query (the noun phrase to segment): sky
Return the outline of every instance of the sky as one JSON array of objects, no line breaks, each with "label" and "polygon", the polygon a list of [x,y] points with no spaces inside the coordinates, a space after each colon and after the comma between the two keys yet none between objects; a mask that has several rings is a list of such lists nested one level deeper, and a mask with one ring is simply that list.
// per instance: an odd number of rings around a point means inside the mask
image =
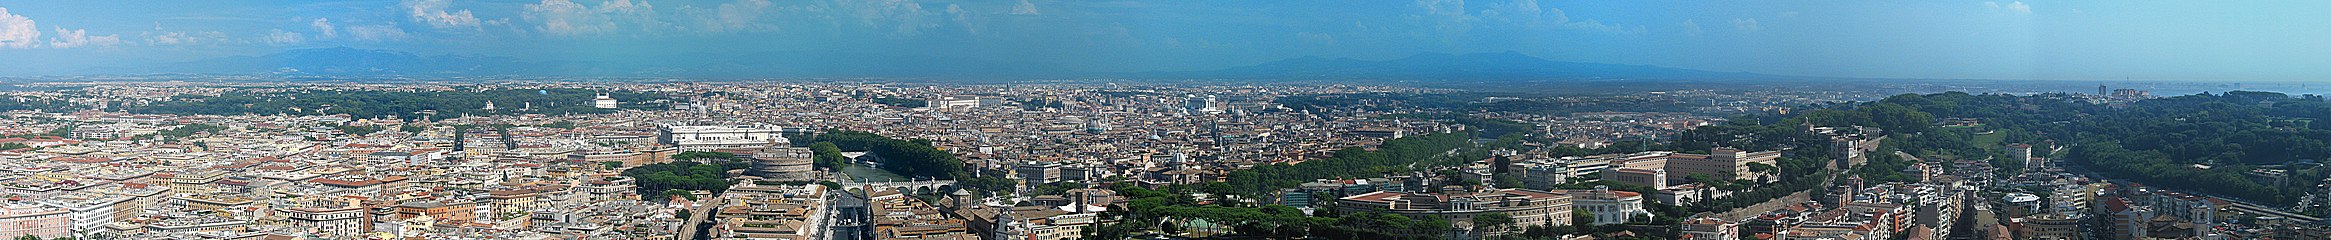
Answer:
[{"label": "sky", "polygon": [[1406,1],[1301,0],[1242,1],[1194,0],[786,0],[298,1],[292,0],[142,1],[0,0],[0,66],[0,74],[22,74],[93,68],[127,62],[182,62],[234,56],[254,56],[294,49],[344,47],[436,54],[499,56],[546,61],[580,61],[610,64],[651,63],[721,54],[795,54],[813,51],[831,56],[923,57],[1040,65],[1029,69],[1094,72],[1188,71],[1226,68],[1308,56],[1383,60],[1423,53],[1517,52],[1550,60],[1641,65],[1801,76],[1891,78],[2238,81],[2331,81],[2331,48],[2331,1],[1906,1],[1674,1],[1428,0]]}]

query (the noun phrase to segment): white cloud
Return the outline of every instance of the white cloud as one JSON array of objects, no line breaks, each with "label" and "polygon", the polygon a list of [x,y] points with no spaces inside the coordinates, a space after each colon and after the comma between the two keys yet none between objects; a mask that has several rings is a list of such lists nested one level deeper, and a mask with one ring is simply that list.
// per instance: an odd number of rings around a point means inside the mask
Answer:
[{"label": "white cloud", "polygon": [[1479,18],[1495,24],[1510,25],[1529,27],[1537,27],[1552,24],[1558,25],[1569,21],[1559,9],[1542,8],[1533,0],[1510,1],[1506,4],[1494,4],[1479,12]]},{"label": "white cloud", "polygon": [[26,17],[9,13],[6,8],[0,8],[0,48],[31,48],[39,45],[39,39],[41,32],[36,26],[34,21]]},{"label": "white cloud", "polygon": [[1028,0],[1019,0],[1013,8],[1011,14],[1016,15],[1037,15],[1041,14],[1036,5]]},{"label": "white cloud", "polygon": [[323,38],[329,38],[336,37],[337,31],[334,25],[331,24],[327,18],[319,18],[311,21],[310,26],[320,33]]},{"label": "white cloud", "polygon": [[980,28],[976,21],[973,20],[973,16],[970,12],[955,4],[949,4],[945,11],[957,24],[966,29],[966,31],[972,34],[977,34],[980,32]]},{"label": "white cloud", "polygon": [[1680,24],[1684,30],[1684,33],[1690,36],[1698,36],[1703,35],[1704,31],[1701,26],[1692,20],[1687,20]]},{"label": "white cloud", "polygon": [[[1482,27],[1513,27],[1531,31],[1565,29],[1595,31],[1626,34],[1641,33],[1640,27],[1631,28],[1622,24],[1606,23],[1593,19],[1571,19],[1566,12],[1558,8],[1542,7],[1534,0],[1520,0],[1491,5],[1480,11],[1477,16],[1469,15],[1452,19],[1451,21],[1469,21],[1483,23]],[[1464,4],[1460,1],[1454,4],[1439,6],[1426,5],[1429,11],[1445,11],[1452,8],[1461,12]],[[1473,26],[1462,26],[1459,30],[1469,29]],[[1434,2],[1434,4],[1449,4],[1446,2]]]},{"label": "white cloud", "polygon": [[433,27],[441,29],[477,29],[480,21],[467,10],[447,11],[451,4],[450,0],[405,0],[402,5],[407,9],[407,14],[412,20],[422,22]]},{"label": "white cloud", "polygon": [[1755,32],[1761,30],[1761,26],[1757,20],[1753,18],[1744,18],[1740,19],[1735,19],[1730,22],[1740,31],[1743,32]]},{"label": "white cloud", "polygon": [[175,45],[185,43],[192,40],[183,32],[167,32],[158,35],[150,36],[147,41],[149,44],[158,45]]},{"label": "white cloud", "polygon": [[1800,15],[1802,13],[1795,11],[1787,11],[1779,14],[1780,18],[1790,18],[1795,17]]},{"label": "white cloud", "polygon": [[294,32],[287,31],[280,29],[274,29],[261,40],[269,44],[283,45],[303,43],[305,40],[303,34]]},{"label": "white cloud", "polygon": [[657,19],[652,6],[643,1],[636,4],[629,0],[613,0],[604,2],[597,7],[587,6],[568,0],[544,0],[538,4],[526,4],[526,19],[541,22],[537,30],[554,35],[568,36],[601,34],[612,32],[620,28],[617,20],[623,20],[644,29],[663,26]]},{"label": "white cloud", "polygon": [[1338,40],[1332,35],[1323,33],[1307,32],[1297,32],[1297,38],[1307,45],[1318,47],[1336,46],[1339,45]]},{"label": "white cloud", "polygon": [[351,25],[345,27],[346,31],[355,39],[369,41],[381,41],[398,40],[407,37],[407,33],[397,26],[385,24],[383,25]]},{"label": "white cloud", "polygon": [[1415,5],[1422,9],[1425,13],[1420,17],[1427,18],[1421,20],[1431,22],[1434,28],[1445,34],[1461,34],[1467,32],[1471,29],[1471,22],[1476,19],[1465,11],[1465,4],[1463,0],[1417,0]]},{"label": "white cloud", "polygon": [[885,29],[889,30],[888,36],[895,38],[919,36],[925,29],[937,27],[941,24],[930,20],[936,13],[923,10],[921,3],[905,0],[858,0],[856,1],[842,1],[838,7],[850,12],[864,26],[878,30]]},{"label": "white cloud", "polygon": [[176,32],[167,31],[163,32],[148,32],[147,43],[151,45],[188,45],[204,43],[223,42],[226,38],[226,34],[217,31],[197,32]]},{"label": "white cloud", "polygon": [[1988,8],[1994,10],[2003,10],[2011,13],[2022,14],[2028,14],[2032,13],[2031,8],[2026,4],[2020,1],[2014,1],[2008,4],[2002,5],[1996,2],[1983,2],[1987,9]]},{"label": "white cloud", "polygon": [[89,36],[85,30],[66,29],[58,26],[55,31],[58,36],[50,41],[49,46],[53,48],[73,48],[86,46],[101,47],[115,46],[123,42],[118,35]]},{"label": "white cloud", "polygon": [[1595,31],[1623,34],[1638,34],[1648,31],[1640,26],[1630,27],[1626,25],[1613,23],[1604,23],[1598,20],[1592,19],[1586,20],[1569,22],[1569,23],[1562,25],[1566,28],[1573,29]]},{"label": "white cloud", "polygon": [[699,9],[683,9],[682,12],[688,12],[697,17],[703,31],[712,32],[753,32],[776,31],[781,30],[779,26],[761,21],[775,4],[765,0],[739,0],[735,2],[721,4],[710,10],[712,12],[703,12]]},{"label": "white cloud", "polygon": [[530,4],[525,6],[528,18],[541,21],[543,25],[538,30],[556,35],[576,35],[611,31],[615,28],[611,22],[591,19],[589,7],[566,0],[545,0],[538,4]]}]

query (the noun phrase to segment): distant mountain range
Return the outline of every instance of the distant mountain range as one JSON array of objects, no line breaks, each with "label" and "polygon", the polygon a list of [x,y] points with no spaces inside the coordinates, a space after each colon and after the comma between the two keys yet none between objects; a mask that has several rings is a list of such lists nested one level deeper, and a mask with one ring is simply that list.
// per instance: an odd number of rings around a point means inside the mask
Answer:
[{"label": "distant mountain range", "polygon": [[1638,79],[1654,79],[1765,78],[1771,76],[1748,73],[1719,72],[1639,65],[1625,65],[1553,61],[1513,52],[1463,54],[1425,53],[1397,59],[1378,61],[1338,58],[1304,57],[1211,71],[1164,73],[1159,76],[1190,78],[1263,79],[1459,80]]},{"label": "distant mountain range", "polygon": [[1459,54],[1427,53],[1396,59],[1376,61],[1340,58],[1303,57],[1209,71],[1115,73],[1062,71],[1047,64],[993,60],[803,52],[696,54],[673,58],[682,60],[644,64],[562,61],[533,61],[508,57],[448,55],[427,56],[405,52],[341,47],[291,50],[259,56],[241,56],[141,67],[111,67],[105,72],[154,73],[271,74],[294,76],[423,77],[472,76],[569,76],[760,78],[907,78],[987,80],[1089,78],[1156,79],[1331,80],[1437,81],[1505,81],[1687,79],[1749,79],[1774,77],[1750,73],[1720,72],[1638,65],[1625,65],[1553,61],[1513,52]]},{"label": "distant mountain range", "polygon": [[451,75],[496,75],[570,71],[572,67],[550,62],[534,62],[505,57],[447,55],[426,56],[405,52],[382,50],[370,50],[341,47],[336,48],[297,49],[259,56],[238,56],[160,65],[151,68],[152,73],[274,74],[356,76],[428,76]]}]

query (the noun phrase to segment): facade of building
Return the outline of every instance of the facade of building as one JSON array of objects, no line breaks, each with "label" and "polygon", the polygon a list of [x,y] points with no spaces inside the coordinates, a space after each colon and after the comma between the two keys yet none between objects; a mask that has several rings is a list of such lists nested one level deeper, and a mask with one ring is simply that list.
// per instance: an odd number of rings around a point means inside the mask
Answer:
[{"label": "facade of building", "polygon": [[469,202],[410,202],[394,207],[398,219],[407,219],[422,216],[427,216],[440,221],[463,222],[473,222],[476,218],[475,203]]},{"label": "facade of building", "polygon": [[[1698,174],[1705,174],[1721,179],[1756,180],[1764,176],[1753,171],[1751,166],[1759,164],[1766,166],[1778,166],[1776,160],[1781,155],[1779,151],[1749,152],[1731,148],[1719,147],[1710,151],[1709,155],[1687,154],[1675,154],[1669,155],[1665,166],[1669,173],[1670,180],[1681,180],[1691,175]],[[1764,178],[1769,180],[1775,178]]]},{"label": "facade of building", "polygon": [[598,93],[593,101],[593,107],[603,109],[613,109],[618,108],[618,100],[611,97],[604,93]]},{"label": "facade of building", "polygon": [[350,207],[348,208],[292,208],[278,209],[286,218],[291,225],[306,232],[329,238],[353,238],[361,235],[371,228],[367,217],[368,213],[364,208]]},{"label": "facade of building", "polygon": [[1063,167],[1059,163],[1049,162],[1028,162],[1016,166],[1014,170],[1025,185],[1031,186],[1056,182],[1061,181]]},{"label": "facade of building", "polygon": [[131,199],[124,197],[114,197],[80,198],[69,197],[62,199],[55,199],[37,202],[41,205],[68,210],[70,217],[70,231],[80,236],[86,236],[92,234],[99,234],[111,232],[104,226],[115,221],[116,212],[115,207]]},{"label": "facade of building", "polygon": [[681,151],[711,151],[725,149],[761,149],[780,146],[788,146],[791,142],[781,135],[781,128],[768,125],[741,125],[739,126],[666,126],[659,128],[659,142],[675,146]]},{"label": "facade of building", "polygon": [[1075,212],[1043,206],[1025,206],[1021,207],[1006,208],[995,217],[995,223],[990,225],[993,229],[988,231],[990,239],[1066,240],[1083,239],[1083,228],[1096,222],[1097,212]]},{"label": "facade of building", "polygon": [[1653,216],[1643,206],[1644,197],[1640,193],[1610,190],[1606,187],[1599,187],[1593,190],[1570,190],[1566,193],[1571,197],[1571,201],[1574,211],[1583,211],[1591,214],[1596,218],[1590,223],[1595,225],[1616,224],[1625,223],[1637,217],[1648,217]]},{"label": "facade of building", "polygon": [[2021,219],[2022,226],[2016,236],[2019,239],[2056,240],[2069,240],[2080,239],[2079,223],[2083,220],[2070,215],[2058,214],[2040,214]]},{"label": "facade of building", "polygon": [[2017,143],[2007,145],[2008,156],[2013,160],[2018,160],[2025,165],[2027,169],[2037,169],[2045,165],[2041,160],[2034,158],[2033,150],[2033,146],[2029,144]]},{"label": "facade of building", "polygon": [[755,174],[771,181],[805,181],[814,179],[818,177],[814,167],[813,153],[808,148],[780,147],[775,147],[762,150],[751,155]]},{"label": "facade of building", "polygon": [[986,101],[981,97],[975,96],[945,96],[926,100],[925,107],[946,109],[953,108],[977,108],[985,105]]},{"label": "facade of building", "polygon": [[1704,217],[1686,221],[1681,223],[1681,231],[1680,238],[1690,240],[1737,240],[1742,239],[1739,230],[1739,224],[1718,218]]},{"label": "facade of building", "polygon": [[1622,183],[1664,189],[1670,186],[1668,180],[1669,176],[1666,170],[1662,169],[1612,168],[1614,169],[1607,169],[1604,173],[1604,179]]},{"label": "facade of building", "polygon": [[71,223],[70,213],[66,209],[34,205],[20,204],[12,204],[5,206],[0,206],[0,235],[11,236],[33,236],[43,238],[56,238],[69,236]]}]

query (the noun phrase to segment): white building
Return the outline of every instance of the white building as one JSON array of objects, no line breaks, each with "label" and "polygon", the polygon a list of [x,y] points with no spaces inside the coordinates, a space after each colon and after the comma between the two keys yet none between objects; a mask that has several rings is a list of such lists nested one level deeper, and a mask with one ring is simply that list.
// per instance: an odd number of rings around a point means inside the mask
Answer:
[{"label": "white building", "polygon": [[976,108],[1001,105],[1003,99],[992,97],[970,96],[944,96],[926,100],[925,107],[941,109],[970,108]]},{"label": "white building", "polygon": [[613,109],[618,108],[619,101],[615,99],[604,93],[598,93],[593,101],[593,105],[595,108],[606,109]]},{"label": "white building", "polygon": [[1643,196],[1639,193],[1624,191],[1610,191],[1607,186],[1599,186],[1595,190],[1570,190],[1567,195],[1572,196],[1572,206],[1575,211],[1588,212],[1594,216],[1592,224],[1600,225],[1625,223],[1637,217],[1651,217],[1652,214],[1643,208]]},{"label": "white building", "polygon": [[740,125],[736,126],[665,126],[660,129],[659,142],[675,146],[682,151],[709,151],[721,149],[763,149],[776,146],[790,146],[790,141],[781,135],[781,127],[766,125]]},{"label": "white building", "polygon": [[69,230],[73,235],[86,237],[90,235],[110,232],[105,226],[115,221],[116,206],[131,199],[124,197],[109,196],[90,198],[65,197],[57,199],[39,201],[35,202],[42,206],[66,209],[69,216]]},{"label": "white building", "polygon": [[2035,169],[2044,165],[2042,164],[2034,158],[2033,147],[2032,145],[2020,143],[2007,145],[2008,157],[2013,160],[2017,160],[2024,163],[2027,168],[2033,168]]},{"label": "white building", "polygon": [[294,208],[278,209],[296,229],[325,238],[353,238],[361,236],[369,229],[365,208],[358,207],[328,209],[324,208]]}]

